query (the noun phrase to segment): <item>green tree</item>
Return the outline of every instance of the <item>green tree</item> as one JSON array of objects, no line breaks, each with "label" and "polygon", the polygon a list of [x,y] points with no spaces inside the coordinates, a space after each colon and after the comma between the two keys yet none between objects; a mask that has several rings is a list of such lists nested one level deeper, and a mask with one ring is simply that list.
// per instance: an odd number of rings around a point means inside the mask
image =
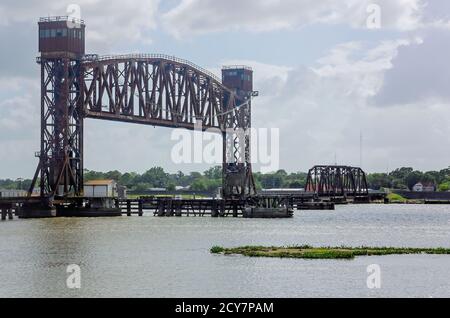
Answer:
[{"label": "green tree", "polygon": [[197,179],[192,183],[191,188],[191,190],[196,191],[207,191],[207,184],[205,180],[200,178],[201,179]]},{"label": "green tree", "polygon": [[440,184],[438,188],[438,191],[442,192],[446,192],[450,191],[450,182],[447,182]]},{"label": "green tree", "polygon": [[391,188],[392,186],[392,180],[390,176],[385,173],[375,173],[367,176],[367,180],[369,188],[376,190],[380,190],[382,188]]},{"label": "green tree", "polygon": [[405,180],[407,176],[414,172],[414,169],[409,167],[406,168],[404,167],[402,168],[397,169],[390,173],[390,177],[391,176],[394,178],[402,180]]},{"label": "green tree", "polygon": [[218,179],[222,178],[222,167],[220,166],[215,166],[217,167],[213,167],[204,172],[204,176],[211,180]]},{"label": "green tree", "polygon": [[140,178],[141,182],[146,183],[153,185],[153,187],[161,188],[165,188],[167,187],[168,179],[168,175],[164,170],[163,168],[159,167],[154,167],[156,168],[152,168],[144,173]]},{"label": "green tree", "polygon": [[144,192],[149,190],[152,186],[150,184],[144,183],[139,183],[135,185],[134,190],[135,191],[140,192]]},{"label": "green tree", "polygon": [[101,172],[98,172],[86,170],[84,172],[84,179],[85,181],[100,180],[105,179],[105,174]]},{"label": "green tree", "polygon": [[290,183],[289,184],[289,188],[292,189],[297,189],[304,188],[305,186],[305,184],[299,181],[294,181]]},{"label": "green tree", "polygon": [[406,184],[409,190],[412,190],[414,186],[415,185],[421,181],[422,181],[423,177],[424,176],[422,172],[418,171],[415,171],[406,176],[406,179],[405,177]]},{"label": "green tree", "polygon": [[119,171],[115,170],[116,171],[112,171],[108,172],[104,175],[105,179],[111,180],[115,180],[117,182],[119,181],[122,175]]},{"label": "green tree", "polygon": [[176,185],[173,183],[169,183],[167,187],[167,191],[172,192],[176,190]]},{"label": "green tree", "polygon": [[122,185],[124,185],[128,187],[132,187],[135,183],[136,184],[137,173],[125,173],[120,177],[119,182]]}]

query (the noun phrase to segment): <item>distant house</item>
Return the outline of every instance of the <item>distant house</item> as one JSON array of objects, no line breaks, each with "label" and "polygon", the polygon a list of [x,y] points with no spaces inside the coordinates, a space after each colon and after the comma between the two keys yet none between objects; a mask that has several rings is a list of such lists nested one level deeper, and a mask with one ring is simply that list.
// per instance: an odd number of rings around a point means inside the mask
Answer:
[{"label": "distant house", "polygon": [[424,184],[423,185],[423,192],[435,192],[437,190],[437,186],[433,183],[426,183]]},{"label": "distant house", "polygon": [[186,191],[190,190],[191,187],[189,186],[185,187],[181,186],[176,186],[175,189],[177,191]]},{"label": "distant house", "polygon": [[436,185],[433,183],[424,183],[420,182],[415,185],[414,186],[412,190],[414,191],[412,192],[435,192],[436,190]]},{"label": "distant house", "polygon": [[118,196],[118,190],[116,181],[112,180],[93,180],[85,183],[84,186],[84,196],[87,198],[114,198]]}]

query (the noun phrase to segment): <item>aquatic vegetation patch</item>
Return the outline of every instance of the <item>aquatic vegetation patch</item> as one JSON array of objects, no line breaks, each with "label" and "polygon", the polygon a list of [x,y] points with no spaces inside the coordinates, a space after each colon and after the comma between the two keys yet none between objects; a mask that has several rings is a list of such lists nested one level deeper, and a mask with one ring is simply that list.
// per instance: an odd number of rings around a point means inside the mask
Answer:
[{"label": "aquatic vegetation patch", "polygon": [[211,253],[215,254],[232,255],[241,255],[249,257],[293,258],[304,259],[345,259],[350,260],[360,256],[373,256],[396,255],[426,254],[439,255],[450,255],[450,249],[442,248],[404,248],[382,247],[359,247],[355,248],[347,247],[314,247],[307,245],[302,246],[284,247],[243,246],[245,247],[227,248],[216,246],[211,249]]}]

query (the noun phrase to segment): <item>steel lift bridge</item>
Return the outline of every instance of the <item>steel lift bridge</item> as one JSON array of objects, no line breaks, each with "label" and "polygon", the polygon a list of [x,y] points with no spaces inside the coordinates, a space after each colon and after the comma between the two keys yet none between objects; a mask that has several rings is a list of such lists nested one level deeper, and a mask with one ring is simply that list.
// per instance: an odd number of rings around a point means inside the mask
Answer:
[{"label": "steel lift bridge", "polygon": [[41,68],[41,150],[36,155],[39,159],[39,164],[33,179],[29,198],[31,203],[31,194],[36,187],[40,189],[39,207],[26,201],[24,207],[30,216],[42,214],[43,209],[71,205],[72,208],[83,205],[83,138],[85,118],[194,130],[200,123],[203,130],[213,130],[223,135],[223,200],[217,203],[222,214],[226,206],[232,205],[235,213],[250,203],[254,206],[287,207],[286,199],[258,198],[252,173],[250,148],[251,98],[258,95],[253,89],[253,70],[246,66],[224,67],[222,71],[222,79],[190,62],[170,56],[150,54],[103,56],[85,54],[85,23],[81,20],[74,20],[67,17],[40,18],[39,25],[39,55],[37,62]]}]

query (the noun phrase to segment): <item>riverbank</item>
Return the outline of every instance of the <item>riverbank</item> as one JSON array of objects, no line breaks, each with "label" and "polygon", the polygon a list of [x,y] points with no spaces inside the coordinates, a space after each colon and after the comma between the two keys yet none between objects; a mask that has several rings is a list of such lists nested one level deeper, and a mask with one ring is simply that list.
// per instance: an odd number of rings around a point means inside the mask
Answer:
[{"label": "riverbank", "polygon": [[441,196],[437,196],[435,192],[434,195],[429,194],[425,193],[408,193],[405,195],[401,195],[397,193],[390,193],[387,197],[390,204],[429,204],[446,205],[450,205],[450,198],[446,197],[447,193],[443,194],[441,192]]},{"label": "riverbank", "polygon": [[450,249],[442,248],[403,248],[381,247],[360,247],[356,248],[344,247],[320,247],[318,248],[306,245],[305,246],[283,247],[273,247],[251,246],[232,248],[225,248],[218,246],[211,248],[211,254],[234,255],[241,255],[249,257],[289,258],[308,259],[346,259],[350,260],[360,256],[375,256],[398,255],[426,254],[435,255],[450,255]]}]

